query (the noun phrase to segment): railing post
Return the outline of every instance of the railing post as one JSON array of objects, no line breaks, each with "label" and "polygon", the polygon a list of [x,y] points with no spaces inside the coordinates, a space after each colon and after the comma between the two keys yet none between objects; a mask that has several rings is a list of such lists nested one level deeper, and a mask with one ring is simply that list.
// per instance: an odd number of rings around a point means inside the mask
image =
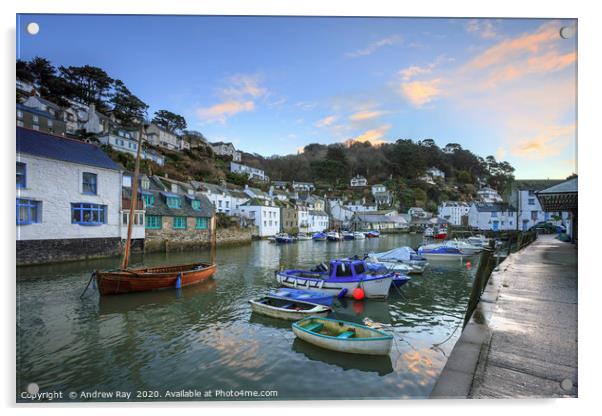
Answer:
[{"label": "railing post", "polygon": [[466,314],[464,318],[463,328],[466,326],[480,299],[482,293],[488,280],[488,277],[490,273],[489,266],[495,243],[496,242],[492,240],[489,247],[484,249],[481,253],[478,266],[472,288],[467,307]]}]

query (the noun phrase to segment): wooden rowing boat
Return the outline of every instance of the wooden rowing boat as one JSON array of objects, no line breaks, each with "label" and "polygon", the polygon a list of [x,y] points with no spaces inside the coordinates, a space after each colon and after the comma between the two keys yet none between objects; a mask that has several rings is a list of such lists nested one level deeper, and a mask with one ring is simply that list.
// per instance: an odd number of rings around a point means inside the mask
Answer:
[{"label": "wooden rowing boat", "polygon": [[[199,283],[208,279],[216,272],[216,267],[214,264],[202,263],[192,263],[192,264],[146,268],[123,269],[95,272],[96,280],[100,295],[108,295],[157,290],[187,286]],[[177,283],[179,277],[180,281],[179,286]]]},{"label": "wooden rowing boat", "polygon": [[256,313],[276,318],[296,321],[311,316],[325,316],[332,311],[330,307],[309,302],[291,299],[287,299],[271,296],[266,296],[256,300],[249,300],[252,311]]},{"label": "wooden rowing boat", "polygon": [[356,323],[327,318],[315,317],[310,317],[292,324],[293,331],[297,337],[311,344],[330,350],[347,353],[373,355],[388,355],[392,347],[393,337],[388,333]]}]

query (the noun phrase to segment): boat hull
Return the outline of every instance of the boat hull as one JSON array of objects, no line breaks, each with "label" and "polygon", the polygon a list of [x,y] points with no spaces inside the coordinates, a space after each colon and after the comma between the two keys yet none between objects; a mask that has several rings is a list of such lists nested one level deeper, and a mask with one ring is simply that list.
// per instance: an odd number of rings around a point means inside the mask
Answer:
[{"label": "boat hull", "polygon": [[[388,355],[391,349],[393,340],[392,336],[383,332],[372,329],[365,326],[353,323],[322,318],[309,318],[299,322],[293,323],[292,328],[294,333],[299,339],[319,347],[334,351],[353,354],[374,355]],[[326,326],[341,323],[347,328],[353,328],[359,331],[369,331],[376,335],[372,338],[353,338],[341,339],[334,336],[325,335],[313,332],[304,328],[303,324],[314,321],[323,322]]]},{"label": "boat hull", "polygon": [[463,254],[448,254],[428,253],[421,253],[422,257],[423,256],[429,260],[461,260],[465,258],[470,256]]},{"label": "boat hull", "polygon": [[96,271],[96,281],[100,295],[110,295],[150,291],[175,288],[178,276],[180,276],[181,287],[197,284],[202,282],[212,277],[217,269],[216,265],[201,263],[196,263],[185,265],[110,271]]},{"label": "boat hull", "polygon": [[392,287],[400,287],[407,283],[411,280],[408,276],[401,275],[394,277],[392,283]]},{"label": "boat hull", "polygon": [[285,288],[281,288],[277,290],[269,293],[270,296],[289,299],[303,301],[327,306],[331,306],[333,302],[333,295],[320,292],[309,291],[297,289]]},{"label": "boat hull", "polygon": [[[299,310],[297,311],[268,305],[252,300],[249,301],[252,312],[278,319],[297,321],[312,316],[326,317],[330,313],[331,309],[328,307],[323,305],[315,304],[313,308],[306,310]],[[304,303],[310,304],[307,302],[299,302]]]},{"label": "boat hull", "polygon": [[352,298],[354,289],[359,286],[364,290],[365,298],[378,299],[387,299],[392,280],[392,276],[383,278],[359,281],[342,281],[319,279],[305,278],[289,275],[282,273],[277,273],[276,278],[279,284],[286,287],[315,291],[329,294],[337,296],[346,288],[345,296]]}]

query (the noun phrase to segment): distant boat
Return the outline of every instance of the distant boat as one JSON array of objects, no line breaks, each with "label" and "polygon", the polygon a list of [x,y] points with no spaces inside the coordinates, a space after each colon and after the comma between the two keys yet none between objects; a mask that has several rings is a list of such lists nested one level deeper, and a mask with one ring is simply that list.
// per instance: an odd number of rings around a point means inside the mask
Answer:
[{"label": "distant boat", "polygon": [[432,237],[434,236],[434,232],[433,228],[428,227],[426,228],[425,229],[423,235],[425,237]]},{"label": "distant boat", "polygon": [[332,305],[334,296],[331,294],[306,290],[289,288],[283,287],[269,293],[270,296],[304,301],[323,305],[328,306]]},{"label": "distant boat", "polygon": [[280,298],[279,297],[266,296],[256,300],[249,300],[250,305],[253,312],[275,318],[290,320],[299,320],[311,316],[327,316],[331,311],[331,307],[304,301]]},{"label": "distant boat", "polygon": [[283,286],[327,293],[340,296],[352,297],[355,289],[359,287],[363,289],[366,298],[387,298],[394,273],[377,273],[370,271],[363,260],[338,259],[340,260],[331,260],[329,266],[314,270],[303,270],[293,269],[276,272],[276,280]]},{"label": "distant boat", "polygon": [[298,233],[296,237],[298,241],[307,240],[312,240],[312,237],[308,235],[305,233]]},{"label": "distant boat", "polygon": [[354,240],[355,238],[354,233],[350,231],[343,231],[342,234],[343,239],[346,240]]},{"label": "distant boat", "polygon": [[275,242],[285,244],[292,243],[295,241],[294,238],[289,235],[285,233],[280,233],[275,235]]},{"label": "distant boat", "polygon": [[326,233],[320,232],[312,235],[312,240],[317,241],[325,241],[327,240],[327,236]]},{"label": "distant boat", "polygon": [[380,232],[379,232],[375,230],[370,230],[372,231],[365,232],[365,237],[368,238],[377,238],[380,236]]},{"label": "distant boat", "polygon": [[362,232],[354,232],[353,235],[355,240],[361,240],[365,239],[365,234]]},{"label": "distant boat", "polygon": [[437,239],[446,239],[448,234],[446,229],[440,229],[435,233],[434,238]]},{"label": "distant boat", "polygon": [[[423,273],[428,264],[426,258],[419,255],[410,247],[402,246],[385,252],[377,253],[370,253],[369,256],[375,258],[380,262],[388,266],[390,263],[395,264],[401,263],[411,267],[411,269],[406,273],[415,274]],[[396,271],[401,271],[399,270],[393,269]]]},{"label": "distant boat", "polygon": [[388,333],[359,324],[355,323],[327,318],[312,317],[293,323],[292,328],[295,335],[304,341],[322,348],[345,353],[373,355],[389,355],[392,345],[393,337]]},{"label": "distant boat", "polygon": [[328,241],[336,242],[342,240],[342,238],[341,234],[335,231],[331,231],[326,234],[327,236]]},{"label": "distant boat", "polygon": [[456,248],[460,250],[467,255],[473,255],[479,253],[483,250],[482,246],[473,245],[465,241],[457,240],[452,240],[445,243],[446,246]]}]

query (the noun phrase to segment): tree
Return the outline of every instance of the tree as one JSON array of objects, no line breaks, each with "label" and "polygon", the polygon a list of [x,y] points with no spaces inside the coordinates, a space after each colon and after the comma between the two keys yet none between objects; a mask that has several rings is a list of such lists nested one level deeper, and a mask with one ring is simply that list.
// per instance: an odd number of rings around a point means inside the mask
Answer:
[{"label": "tree", "polygon": [[62,76],[72,89],[73,97],[79,101],[86,104],[95,104],[97,108],[102,111],[108,110],[106,100],[109,96],[114,81],[103,69],[88,65],[80,67],[72,66],[67,67],[61,66],[59,70]]},{"label": "tree", "polygon": [[115,80],[113,92],[111,96],[110,101],[113,107],[112,110],[116,117],[125,125],[134,125],[146,118],[146,114],[149,106],[130,92],[130,91],[121,80]]},{"label": "tree", "polygon": [[35,87],[39,89],[41,94],[44,95],[44,90],[47,84],[50,79],[56,76],[56,70],[52,64],[47,59],[39,57],[34,57],[27,65],[28,69],[33,83]]},{"label": "tree", "polygon": [[186,121],[184,117],[167,110],[158,110],[154,115],[152,122],[157,125],[171,132],[176,133],[180,133],[186,129],[187,125]]},{"label": "tree", "polygon": [[27,61],[22,60],[18,59],[16,62],[16,79],[21,80],[29,83],[33,83],[34,79],[33,75],[31,72]]}]

